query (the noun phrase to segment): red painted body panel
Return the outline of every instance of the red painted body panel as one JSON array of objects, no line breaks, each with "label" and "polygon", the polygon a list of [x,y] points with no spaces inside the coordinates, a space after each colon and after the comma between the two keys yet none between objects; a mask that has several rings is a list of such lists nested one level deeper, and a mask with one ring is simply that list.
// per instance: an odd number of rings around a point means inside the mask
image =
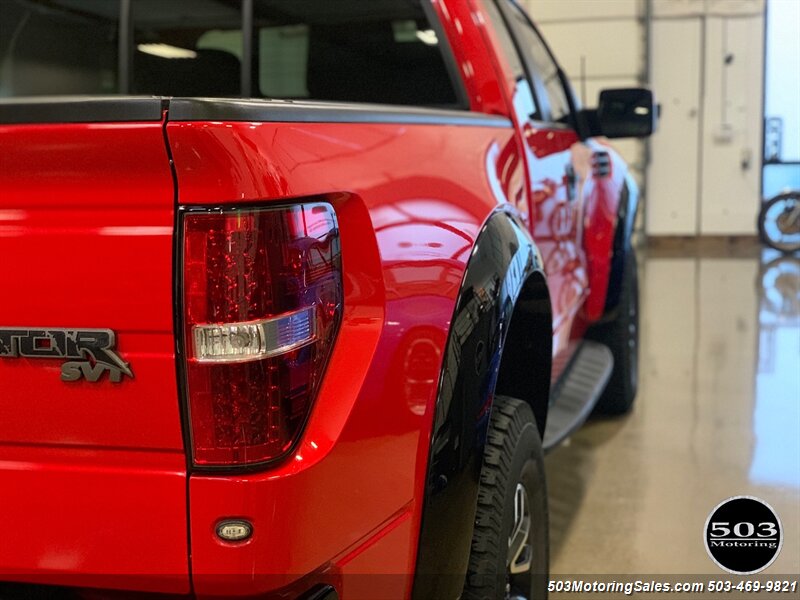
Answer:
[{"label": "red painted body panel", "polygon": [[469,2],[448,0],[433,0],[433,4],[452,49],[458,70],[467,92],[471,110],[492,114],[509,116],[508,105],[503,83],[497,76],[492,54],[488,52],[484,41],[479,32],[479,24],[476,20],[476,14]]},{"label": "red painted body panel", "polygon": [[[554,353],[563,365],[588,323],[600,316],[605,300],[610,254],[624,169],[615,154],[611,178],[595,179],[590,163],[596,142],[581,143],[573,131],[532,121],[478,1],[434,0],[474,110],[510,117],[516,128],[360,123],[171,122],[162,124],[0,126],[0,274],[6,288],[22,292],[0,296],[0,326],[106,327],[117,331],[119,352],[131,364],[136,378],[116,384],[63,383],[59,378],[60,361],[0,360],[0,488],[20,490],[0,500],[0,527],[7,532],[22,520],[34,530],[12,532],[0,549],[0,577],[102,587],[189,592],[205,597],[253,596],[281,588],[301,591],[317,581],[336,582],[344,599],[408,596],[415,563],[434,406],[443,353],[461,281],[479,231],[498,203],[510,202],[529,227],[545,261],[554,313]],[[296,451],[282,463],[250,474],[187,472],[176,377],[173,320],[174,183],[179,205],[258,205],[319,197],[333,204],[340,224],[345,294],[343,321],[322,386]],[[214,533],[217,522],[230,516],[251,519],[255,535],[243,544],[222,543]],[[579,177],[571,200],[564,171],[570,164]],[[365,574],[383,574],[380,592]],[[174,158],[176,181],[172,180],[166,142]]]},{"label": "red painted body panel", "polygon": [[[445,340],[465,267],[479,229],[498,202],[496,190],[507,196],[519,194],[524,182],[512,129],[376,124],[169,123],[167,130],[175,161],[180,203],[262,203],[296,197],[323,196],[334,205],[340,224],[345,287],[344,318],[323,385],[295,456],[271,470],[246,476],[192,475],[190,485],[192,560],[195,588],[198,595],[232,593],[222,573],[255,573],[252,577],[237,579],[237,593],[253,594],[285,585],[310,571],[345,568],[336,561],[369,545],[400,519],[409,522],[390,536],[391,550],[382,543],[363,555],[358,567],[377,572],[411,574],[413,569],[433,409]],[[213,526],[224,516],[242,516],[253,520],[255,533],[251,541],[233,548],[216,540]]]},{"label": "red painted body panel", "polygon": [[132,366],[134,378],[111,384],[106,376],[98,383],[60,381],[61,359],[21,358],[0,360],[0,530],[4,531],[0,552],[0,579],[66,575],[62,582],[140,589],[189,591],[186,531],[186,474],[175,374],[172,293],[173,186],[160,123],[115,125],[21,125],[0,127],[0,277],[5,291],[0,297],[0,326],[110,328],[117,332],[117,349]]},{"label": "red painted body panel", "polygon": [[[553,361],[553,380],[557,379],[569,361],[588,325],[601,317],[604,311],[619,198],[624,181],[626,165],[612,149],[601,145],[593,140],[581,141],[576,132],[567,126],[537,122],[530,117],[534,111],[527,85],[517,81],[503,54],[502,45],[489,24],[491,20],[483,7],[483,0],[471,0],[461,6],[461,12],[471,10],[475,16],[469,20],[485,42],[482,54],[492,54],[496,72],[494,78],[503,83],[503,93],[511,109],[507,113],[517,125],[524,151],[529,187],[531,233],[544,258],[554,318]],[[592,155],[599,150],[608,152],[612,165],[612,176],[597,178],[592,168]],[[572,190],[568,190],[567,171],[570,166],[576,177]]]},{"label": "red painted body panel", "polygon": [[0,508],[0,525],[4,531],[0,552],[0,580],[19,581],[98,588],[186,593],[189,589],[185,504],[185,459],[176,453],[99,449],[68,449],[25,445],[13,446],[3,445],[0,461],[0,489],[4,490]]},{"label": "red painted body panel", "polygon": [[[566,173],[574,154],[581,146],[577,136],[572,130],[547,127],[532,121],[526,121],[522,126],[531,186],[532,218],[532,235],[543,256],[553,312],[553,345],[554,365],[565,365],[575,346],[569,344],[573,337],[573,324],[587,293],[586,258],[579,237],[583,199],[576,190],[567,191]],[[553,374],[554,379],[560,374],[557,367]]]},{"label": "red painted body panel", "polygon": [[608,288],[614,238],[617,227],[619,204],[627,170],[627,166],[617,153],[610,147],[592,139],[589,143],[594,152],[608,152],[610,171],[607,176],[587,178],[591,185],[584,188],[584,193],[586,205],[583,228],[583,245],[587,255],[589,282],[589,294],[585,303],[583,313],[586,321],[593,322],[603,316],[605,310],[606,296]]}]

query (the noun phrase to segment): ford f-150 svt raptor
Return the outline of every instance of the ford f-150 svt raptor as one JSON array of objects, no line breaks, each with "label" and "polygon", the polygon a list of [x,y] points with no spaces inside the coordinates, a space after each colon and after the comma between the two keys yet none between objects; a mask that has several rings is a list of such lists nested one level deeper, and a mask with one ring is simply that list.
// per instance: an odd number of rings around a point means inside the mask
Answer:
[{"label": "ford f-150 svt raptor", "polygon": [[0,4],[0,355],[0,582],[0,598],[60,597],[339,598],[544,598],[548,564],[547,506],[542,454],[577,427],[592,410],[621,414],[629,409],[636,393],[637,311],[636,264],[630,240],[638,193],[620,158],[600,137],[646,136],[654,129],[654,103],[647,89],[605,90],[595,110],[581,108],[556,61],[526,14],[512,0],[6,0]]}]

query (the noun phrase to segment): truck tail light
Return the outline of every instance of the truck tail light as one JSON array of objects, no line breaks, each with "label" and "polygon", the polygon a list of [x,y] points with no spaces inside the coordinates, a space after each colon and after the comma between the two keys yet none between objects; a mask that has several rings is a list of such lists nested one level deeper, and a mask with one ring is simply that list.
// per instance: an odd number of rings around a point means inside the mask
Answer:
[{"label": "truck tail light", "polygon": [[183,212],[183,295],[186,386],[193,462],[197,466],[233,466],[267,462],[285,456],[298,438],[313,403],[338,330],[343,300],[339,233],[333,207],[324,203],[310,203],[277,208],[190,211]]}]

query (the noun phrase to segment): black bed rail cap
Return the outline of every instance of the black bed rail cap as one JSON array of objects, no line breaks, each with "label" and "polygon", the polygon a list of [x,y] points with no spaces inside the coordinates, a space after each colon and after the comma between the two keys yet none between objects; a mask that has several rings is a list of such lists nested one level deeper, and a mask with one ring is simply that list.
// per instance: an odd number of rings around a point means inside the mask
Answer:
[{"label": "black bed rail cap", "polygon": [[0,124],[72,123],[123,122],[137,122],[160,121],[166,100],[160,97],[148,96],[116,96],[42,96],[6,98],[0,99]]},{"label": "black bed rail cap", "polygon": [[341,102],[257,99],[189,98],[176,97],[170,100],[169,121],[276,122],[362,123],[420,124],[511,128],[511,121],[505,117],[457,109]]}]

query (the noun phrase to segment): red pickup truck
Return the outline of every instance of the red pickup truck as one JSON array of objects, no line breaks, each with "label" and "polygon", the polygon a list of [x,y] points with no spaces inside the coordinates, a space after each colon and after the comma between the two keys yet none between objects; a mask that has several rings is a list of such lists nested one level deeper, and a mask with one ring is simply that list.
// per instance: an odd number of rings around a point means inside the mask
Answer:
[{"label": "red pickup truck", "polygon": [[605,90],[596,109],[583,109],[533,23],[512,0],[169,0],[4,0],[0,6],[0,392],[0,582],[0,598],[28,598],[341,598],[544,598],[548,568],[547,505],[542,456],[593,412],[624,413],[636,393],[637,333],[636,261],[630,241],[638,190],[606,138],[650,135],[656,119],[651,93],[644,89]]}]

